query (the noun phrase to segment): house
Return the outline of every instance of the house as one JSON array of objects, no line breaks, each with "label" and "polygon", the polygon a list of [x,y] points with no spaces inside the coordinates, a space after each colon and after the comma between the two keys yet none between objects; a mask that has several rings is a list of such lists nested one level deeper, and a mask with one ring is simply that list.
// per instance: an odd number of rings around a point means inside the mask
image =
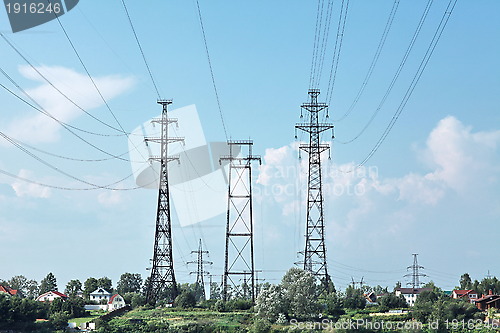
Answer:
[{"label": "house", "polygon": [[106,300],[107,303],[113,295],[113,294],[109,292],[102,288],[99,288],[97,289],[89,295],[91,301],[92,300],[98,302],[99,302],[102,300]]},{"label": "house", "polygon": [[453,290],[451,294],[451,297],[455,299],[464,299],[470,302],[470,303],[474,303],[478,298],[478,294],[476,291],[472,290]]},{"label": "house", "polygon": [[108,311],[113,311],[117,309],[119,309],[126,306],[125,300],[124,299],[121,295],[117,294],[115,294],[109,299],[108,304]]},{"label": "house", "polygon": [[377,295],[372,291],[367,294],[364,294],[364,298],[366,299],[366,305],[377,305],[376,300],[377,302]]},{"label": "house", "polygon": [[409,306],[414,306],[416,300],[419,294],[425,291],[431,291],[434,289],[430,288],[399,288],[395,289],[395,295],[399,297],[401,295],[402,295]]},{"label": "house", "polygon": [[5,293],[9,295],[9,296],[13,296],[17,295],[18,291],[10,288],[10,287],[2,285],[0,285],[0,293]]},{"label": "house", "polygon": [[57,291],[50,291],[41,295],[36,298],[36,301],[45,302],[51,302],[58,298],[60,298],[63,300],[65,300],[69,298],[68,296],[64,294]]},{"label": "house", "polygon": [[475,303],[478,309],[484,311],[489,310],[487,309],[493,308],[500,309],[500,295],[496,295],[492,294],[492,291],[490,290],[488,295],[482,295],[482,297],[475,300]]}]

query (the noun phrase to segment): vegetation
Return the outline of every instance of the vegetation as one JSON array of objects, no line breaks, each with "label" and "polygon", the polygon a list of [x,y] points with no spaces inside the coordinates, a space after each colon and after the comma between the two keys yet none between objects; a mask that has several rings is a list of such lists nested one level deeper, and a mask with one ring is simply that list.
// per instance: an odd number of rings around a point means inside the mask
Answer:
[{"label": "vegetation", "polygon": [[[123,273],[117,285],[117,290],[132,307],[131,311],[110,317],[107,312],[93,313],[84,310],[84,304],[90,301],[77,296],[82,291],[88,294],[100,287],[111,290],[111,281],[108,277],[87,279],[83,285],[79,280],[72,280],[66,285],[65,292],[71,297],[67,300],[57,299],[51,303],[33,301],[33,290],[38,290],[37,282],[19,275],[1,283],[20,289],[18,296],[0,295],[0,330],[8,329],[20,332],[64,332],[69,320],[78,324],[90,321],[96,322],[98,332],[269,332],[387,332],[469,332],[472,324],[476,332],[493,332],[492,328],[482,322],[486,315],[491,319],[496,314],[491,310],[484,314],[468,301],[452,299],[431,282],[424,286],[432,289],[419,294],[414,307],[408,307],[403,297],[395,294],[382,286],[357,288],[349,287],[342,291],[324,292],[312,274],[300,269],[292,268],[283,277],[280,283],[275,285],[267,284],[260,286],[255,306],[248,297],[248,286],[243,285],[231,288],[229,301],[222,301],[218,284],[210,285],[212,299],[205,300],[200,284],[178,284],[179,293],[172,306],[169,289],[162,294],[165,299],[160,300],[154,307],[145,303],[145,283],[139,274]],[[467,273],[460,277],[458,288],[497,292],[497,278],[489,278],[473,282]],[[381,322],[387,324],[422,325],[408,330],[370,328],[369,326]],[[55,276],[50,272],[42,281],[40,291],[58,287]],[[377,303],[367,303],[365,296],[370,292],[378,294]],[[365,323],[360,327],[352,328],[352,323]],[[46,319],[45,323],[35,323],[35,319]]]}]

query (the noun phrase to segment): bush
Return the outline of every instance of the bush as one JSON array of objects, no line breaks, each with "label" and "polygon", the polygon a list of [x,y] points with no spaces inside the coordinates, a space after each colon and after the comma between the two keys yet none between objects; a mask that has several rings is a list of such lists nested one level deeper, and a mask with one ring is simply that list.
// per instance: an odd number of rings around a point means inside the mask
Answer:
[{"label": "bush", "polygon": [[214,310],[218,312],[225,312],[226,310],[225,302],[221,300],[217,300],[214,305]]},{"label": "bush", "polygon": [[194,293],[190,291],[184,291],[178,296],[177,296],[174,302],[174,305],[178,307],[185,308],[191,308],[195,306],[196,304],[196,299]]},{"label": "bush", "polygon": [[50,321],[52,325],[55,329],[63,330],[64,329],[68,326],[68,322],[69,316],[64,313],[59,312],[57,313],[53,313],[50,317]]},{"label": "bush", "polygon": [[253,304],[251,300],[239,299],[235,299],[228,301],[226,304],[226,309],[230,311],[239,310],[249,310],[252,306]]},{"label": "bush", "polygon": [[253,325],[251,326],[250,331],[252,333],[267,333],[271,332],[271,323],[264,319],[256,318],[254,321]]}]

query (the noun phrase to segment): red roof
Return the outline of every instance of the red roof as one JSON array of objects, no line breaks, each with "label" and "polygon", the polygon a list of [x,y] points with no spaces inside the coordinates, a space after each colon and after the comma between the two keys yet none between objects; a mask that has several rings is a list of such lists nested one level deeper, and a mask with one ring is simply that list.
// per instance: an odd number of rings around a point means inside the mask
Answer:
[{"label": "red roof", "polygon": [[470,293],[474,293],[478,294],[473,290],[454,290],[453,292],[460,297],[467,295]]},{"label": "red roof", "polygon": [[119,296],[119,294],[115,294],[109,299],[108,304],[112,304],[113,300],[118,296]]},{"label": "red roof", "polygon": [[56,291],[50,291],[48,292],[47,292],[37,297],[37,300],[41,299],[44,296],[51,293],[58,296],[62,298],[69,298],[68,296],[60,292]]},{"label": "red roof", "polygon": [[6,286],[0,285],[0,292],[3,292],[13,296],[17,294],[18,291],[10,288]]},{"label": "red roof", "polygon": [[69,298],[68,296],[60,292],[56,291],[52,291],[52,293],[57,295],[63,298]]}]

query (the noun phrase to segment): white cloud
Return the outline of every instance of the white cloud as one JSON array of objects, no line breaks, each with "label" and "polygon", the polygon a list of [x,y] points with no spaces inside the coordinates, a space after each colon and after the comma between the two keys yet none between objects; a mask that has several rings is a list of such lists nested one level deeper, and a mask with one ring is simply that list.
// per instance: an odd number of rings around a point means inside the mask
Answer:
[{"label": "white cloud", "polygon": [[[16,180],[11,183],[11,185],[15,192],[18,197],[26,197],[45,198],[49,198],[51,195],[51,190],[48,188],[37,184],[25,182],[24,180]],[[35,179],[33,172],[29,171],[30,170],[21,169],[18,174],[18,177],[30,179]]]},{"label": "white cloud", "polygon": [[108,207],[114,206],[119,204],[123,202],[123,197],[120,191],[110,190],[111,191],[106,191],[99,194],[98,197],[98,202],[102,205]]},{"label": "white cloud", "polygon": [[[428,173],[419,173],[411,171],[402,177],[394,178],[381,177],[376,167],[368,166],[356,169],[354,163],[339,165],[323,163],[323,182],[324,200],[330,205],[333,201],[335,209],[328,214],[329,225],[336,240],[344,244],[356,243],[356,237],[360,232],[369,233],[375,237],[393,237],[411,230],[413,224],[420,220],[418,216],[428,211],[443,212],[439,203],[457,196],[449,194],[455,192],[463,200],[468,201],[470,195],[477,186],[491,186],[492,181],[498,183],[500,172],[498,165],[498,148],[500,144],[500,131],[474,131],[453,117],[446,117],[440,121],[427,137],[425,146],[418,154],[424,157]],[[266,149],[258,180],[261,195],[259,199],[264,205],[275,206],[280,210],[283,219],[290,220],[291,215],[305,214],[307,179],[307,159],[297,160],[297,143],[278,148]]]},{"label": "white cloud", "polygon": [[[97,91],[87,75],[79,73],[71,69],[58,66],[41,66],[36,69],[50,80],[55,86],[84,110],[89,111],[104,104]],[[34,70],[28,66],[20,66],[19,71],[25,78],[42,83],[38,86],[25,91],[34,99],[48,112],[55,118],[63,122],[69,123],[79,117],[83,112],[58,92],[50,85]],[[30,109],[29,113],[17,118],[10,123],[5,131],[9,135],[28,143],[53,142],[58,140],[61,125],[47,116]],[[123,93],[132,87],[134,83],[134,78],[112,75],[92,78],[107,101]]]}]

